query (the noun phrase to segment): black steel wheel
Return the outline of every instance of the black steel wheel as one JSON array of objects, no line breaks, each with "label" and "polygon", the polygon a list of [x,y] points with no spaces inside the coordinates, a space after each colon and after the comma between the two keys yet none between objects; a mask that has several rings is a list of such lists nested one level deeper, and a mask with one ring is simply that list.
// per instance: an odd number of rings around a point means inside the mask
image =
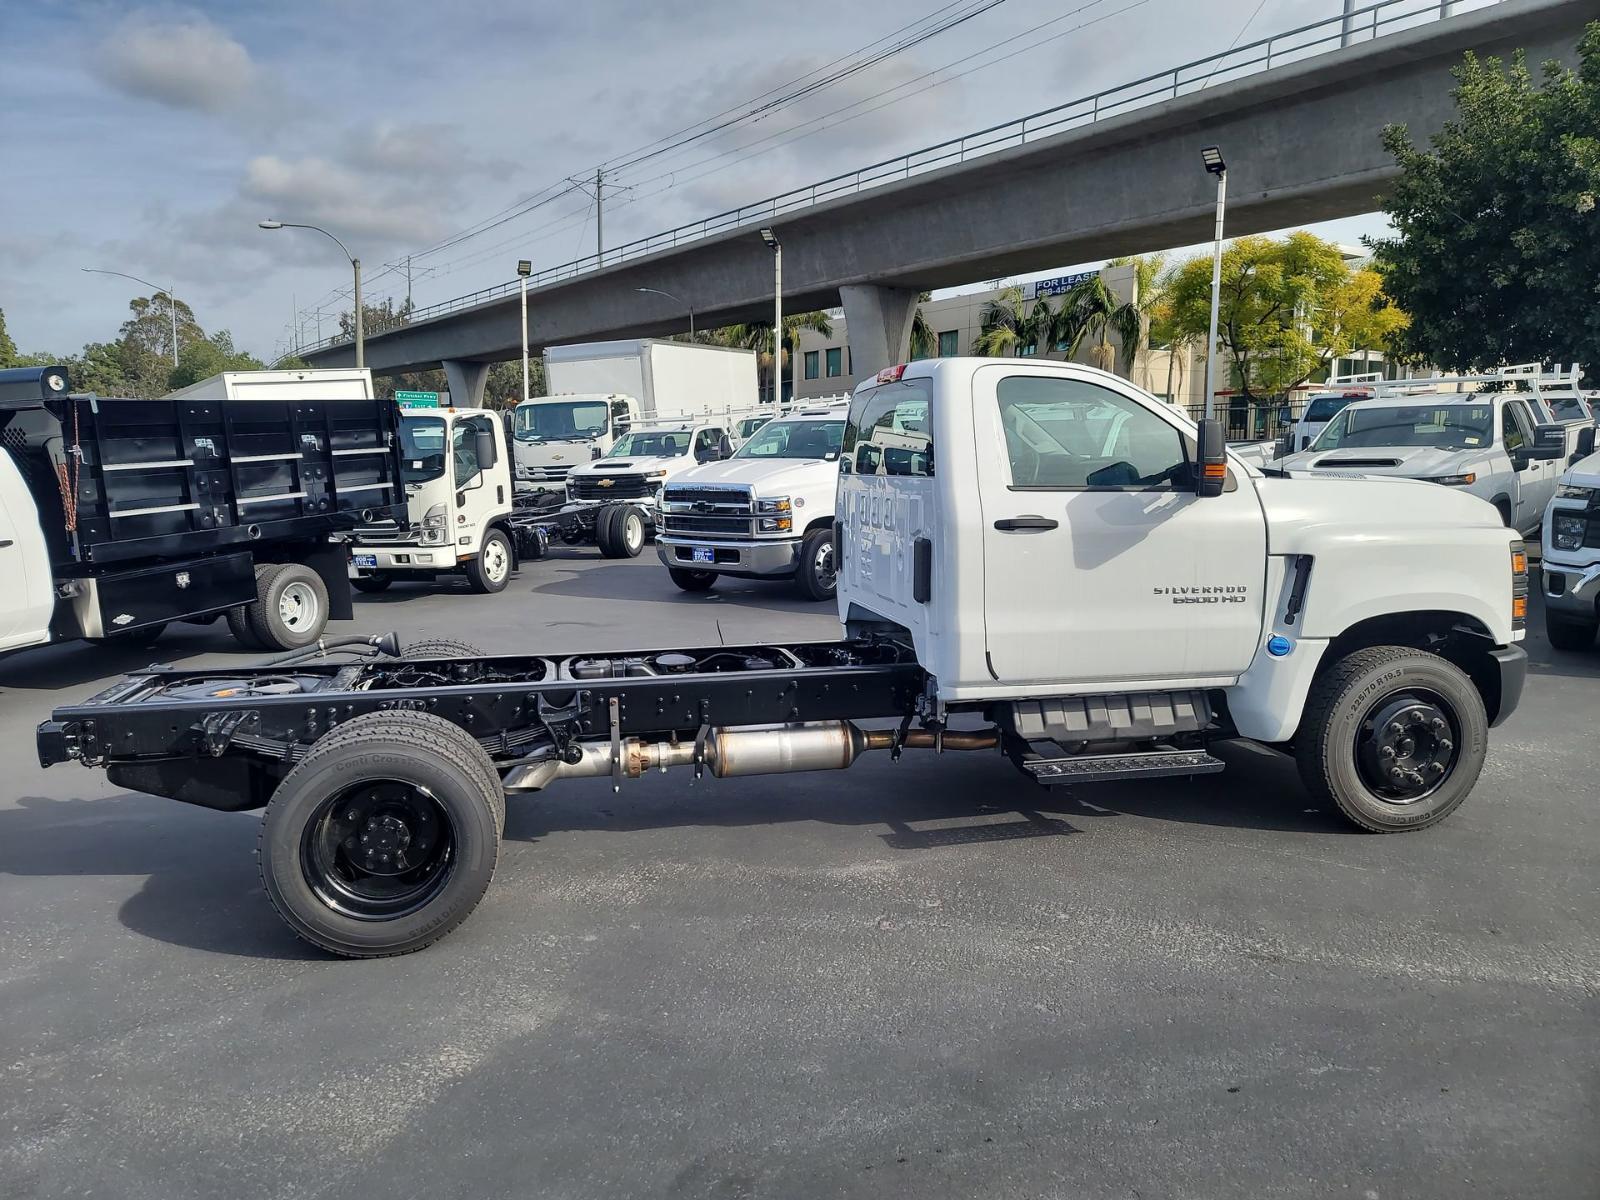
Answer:
[{"label": "black steel wheel", "polygon": [[1294,748],[1302,778],[1313,798],[1333,803],[1353,824],[1372,832],[1396,832],[1427,827],[1444,818],[1464,801],[1476,782],[1486,756],[1488,722],[1482,698],[1466,673],[1440,656],[1412,648],[1388,646],[1355,651],[1327,667],[1310,689]]},{"label": "black steel wheel", "polygon": [[230,609],[225,613],[226,623],[230,632],[243,648],[253,651],[259,651],[264,648],[257,639],[250,625],[247,605]]},{"label": "black steel wheel", "polygon": [[350,721],[321,738],[276,789],[267,807],[257,845],[263,887],[275,909],[297,935],[332,953],[352,957],[376,957],[411,952],[432,943],[464,921],[480,901],[492,878],[504,816],[504,797],[494,765],[477,741],[457,726],[431,714],[399,711],[371,714]]}]

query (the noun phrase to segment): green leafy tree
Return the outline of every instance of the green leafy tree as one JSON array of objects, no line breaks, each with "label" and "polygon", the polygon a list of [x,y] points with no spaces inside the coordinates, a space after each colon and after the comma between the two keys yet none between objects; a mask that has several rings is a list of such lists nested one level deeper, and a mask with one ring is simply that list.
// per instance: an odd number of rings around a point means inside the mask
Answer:
[{"label": "green leafy tree", "polygon": [[[1233,374],[1244,397],[1285,392],[1310,378],[1326,361],[1350,348],[1348,291],[1352,273],[1337,246],[1303,231],[1278,241],[1262,237],[1239,238],[1224,249],[1220,294],[1218,340],[1231,359]],[[1171,276],[1168,301],[1164,303],[1162,325],[1170,338],[1207,342],[1211,293],[1211,257],[1202,255],[1182,263]]]},{"label": "green leafy tree", "polygon": [[70,386],[73,391],[115,397],[135,395],[134,387],[125,373],[121,342],[86,344],[79,355],[70,357],[64,363],[68,368]]},{"label": "green leafy tree", "polygon": [[[387,298],[380,303],[363,303],[363,337],[371,337],[398,328],[409,323],[414,306],[409,299],[396,306],[392,298]],[[341,335],[346,338],[354,338],[354,308],[337,314]]]},{"label": "green leafy tree", "polygon": [[[1055,341],[1064,342],[1068,359],[1076,357],[1084,341],[1091,336],[1097,340],[1092,357],[1096,367],[1110,371],[1119,360],[1125,375],[1130,373],[1144,335],[1144,313],[1135,299],[1122,300],[1108,287],[1100,273],[1096,272],[1072,287],[1063,297],[1060,313],[1060,337]],[[1110,344],[1113,334],[1117,339],[1120,349]]]},{"label": "green leafy tree", "polygon": [[[496,363],[491,366],[486,380],[484,403],[486,407],[499,409],[514,408],[522,399],[522,366],[520,358]],[[531,355],[529,365],[529,398],[545,396],[546,390],[542,358],[537,355]]]},{"label": "green leafy tree", "polygon": [[230,332],[222,330],[208,337],[192,341],[181,348],[178,365],[170,369],[167,384],[167,390],[176,390],[224,372],[256,370],[263,369],[264,364],[254,356],[235,349]]},{"label": "green leafy tree", "polygon": [[[710,344],[749,349],[756,351],[759,389],[762,395],[772,395],[774,349],[773,324],[769,321],[727,326],[712,330],[704,337]],[[832,336],[832,323],[824,311],[784,314],[782,346],[783,356],[782,371],[787,372],[803,332],[810,329],[825,338]]]},{"label": "green leafy tree", "polygon": [[163,395],[173,369],[173,315],[176,308],[176,327],[180,359],[182,347],[205,339],[205,334],[188,305],[180,300],[176,301],[164,291],[149,297],[136,297],[128,303],[132,315],[120,328],[117,346],[126,393],[147,398]]},{"label": "green leafy tree", "polygon": [[4,312],[0,309],[0,368],[4,368],[19,365],[17,361],[19,356],[16,344],[7,331]]},{"label": "green leafy tree", "polygon": [[1412,318],[1393,334],[1400,355],[1455,369],[1486,368],[1508,362],[1600,362],[1600,303],[1595,303],[1600,260],[1600,23],[1591,23],[1578,45],[1580,64],[1576,72],[1547,62],[1537,83],[1520,53],[1509,65],[1468,53],[1455,71],[1457,115],[1422,150],[1414,145],[1405,127],[1390,127],[1383,139],[1402,171],[1384,206],[1396,235],[1370,241],[1384,275],[1386,291]]},{"label": "green leafy tree", "polygon": [[937,335],[927,321],[922,306],[931,300],[931,292],[925,291],[918,295],[918,306],[913,313],[910,337],[910,358],[917,359],[932,357],[937,351]]}]

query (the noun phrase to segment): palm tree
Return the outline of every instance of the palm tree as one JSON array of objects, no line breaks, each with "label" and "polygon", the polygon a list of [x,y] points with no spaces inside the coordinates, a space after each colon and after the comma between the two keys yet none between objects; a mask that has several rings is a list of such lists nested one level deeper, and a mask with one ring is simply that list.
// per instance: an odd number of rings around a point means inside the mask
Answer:
[{"label": "palm tree", "polygon": [[[1098,339],[1093,354],[1094,365],[1109,371],[1119,356],[1126,376],[1130,374],[1144,331],[1144,315],[1136,301],[1123,301],[1107,287],[1099,272],[1071,287],[1063,298],[1062,309],[1064,342],[1069,360],[1076,355],[1087,337],[1094,336]],[[1120,342],[1120,356],[1111,344],[1113,333]]]},{"label": "palm tree", "polygon": [[1029,308],[1022,289],[1016,285],[1005,288],[984,306],[980,321],[980,334],[973,340],[972,351],[974,355],[987,357],[1013,355],[1030,346],[1043,347],[1046,352],[1055,344],[1059,314],[1052,311],[1046,299],[1040,298]]},{"label": "palm tree", "polygon": [[931,301],[931,292],[923,291],[918,295],[918,306],[913,314],[910,341],[910,357],[914,359],[931,357],[937,352],[937,335],[927,321],[921,305]]},{"label": "palm tree", "polygon": [[[756,351],[759,377],[763,380],[762,391],[772,382],[780,383],[785,376],[780,373],[773,382],[774,352],[771,322],[754,322],[724,327],[713,332],[711,336],[717,344],[746,348]],[[813,311],[794,314],[784,314],[782,347],[786,358],[791,361],[803,330],[811,330],[826,338],[831,337],[832,327],[827,312]],[[781,386],[773,390],[774,399],[781,399]],[[780,364],[780,372],[786,369],[786,364]]]}]

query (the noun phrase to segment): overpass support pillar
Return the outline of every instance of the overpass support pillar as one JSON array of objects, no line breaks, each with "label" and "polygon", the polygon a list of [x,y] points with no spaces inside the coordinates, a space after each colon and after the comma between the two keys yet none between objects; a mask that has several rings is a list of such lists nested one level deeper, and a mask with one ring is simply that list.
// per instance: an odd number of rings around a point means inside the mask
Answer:
[{"label": "overpass support pillar", "polygon": [[918,294],[915,290],[874,285],[844,285],[839,289],[845,316],[854,376],[859,379],[873,375],[881,369],[906,361],[910,355],[910,335]]},{"label": "overpass support pillar", "polygon": [[457,407],[482,408],[489,363],[466,360],[443,360],[441,364],[445,373],[452,404]]}]

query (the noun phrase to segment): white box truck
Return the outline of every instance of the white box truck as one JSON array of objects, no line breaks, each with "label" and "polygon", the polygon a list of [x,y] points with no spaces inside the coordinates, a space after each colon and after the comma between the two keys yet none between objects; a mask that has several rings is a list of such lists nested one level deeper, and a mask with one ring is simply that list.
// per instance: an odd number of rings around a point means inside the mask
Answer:
[{"label": "white box truck", "polygon": [[561,489],[571,468],[608,454],[619,435],[638,421],[719,413],[752,408],[759,401],[754,351],[651,339],[576,344],[546,348],[543,356],[548,394],[516,406],[513,425],[516,480],[536,488]]},{"label": "white box truck", "polygon": [[371,372],[364,368],[296,369],[223,372],[168,394],[167,398],[181,398],[197,400],[226,400],[269,399],[283,401],[305,399],[322,400],[374,399]]}]

